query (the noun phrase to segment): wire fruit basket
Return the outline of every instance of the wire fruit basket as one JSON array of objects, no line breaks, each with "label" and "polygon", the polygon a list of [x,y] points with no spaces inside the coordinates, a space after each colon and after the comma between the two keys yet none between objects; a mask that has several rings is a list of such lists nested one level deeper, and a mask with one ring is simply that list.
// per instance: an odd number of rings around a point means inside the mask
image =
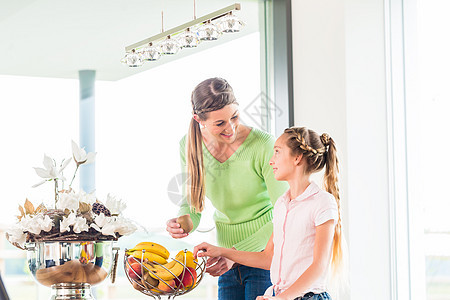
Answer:
[{"label": "wire fruit basket", "polygon": [[206,265],[206,260],[204,257],[194,260],[192,252],[186,249],[181,251],[168,263],[162,264],[155,261],[150,262],[145,257],[145,250],[142,250],[141,260],[129,254],[125,250],[124,261],[124,268],[126,276],[135,289],[146,295],[156,299],[161,299],[161,296],[167,296],[167,299],[173,299],[178,296],[188,293],[198,286],[204,276]]}]

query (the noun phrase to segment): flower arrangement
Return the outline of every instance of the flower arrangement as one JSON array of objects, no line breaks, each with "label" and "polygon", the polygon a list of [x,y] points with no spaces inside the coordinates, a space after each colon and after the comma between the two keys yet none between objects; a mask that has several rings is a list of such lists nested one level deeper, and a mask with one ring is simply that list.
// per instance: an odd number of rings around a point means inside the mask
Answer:
[{"label": "flower arrangement", "polygon": [[72,140],[72,156],[77,165],[69,185],[65,188],[66,181],[63,172],[72,159],[65,159],[58,165],[55,160],[44,154],[43,168],[34,168],[37,175],[43,179],[32,187],[37,187],[47,182],[53,182],[55,195],[54,207],[48,207],[42,203],[36,208],[27,198],[23,206],[19,205],[19,213],[18,220],[6,233],[7,239],[14,245],[22,249],[26,242],[51,241],[69,241],[82,240],[86,241],[107,240],[117,240],[120,236],[132,234],[137,228],[130,220],[123,217],[122,212],[127,207],[123,201],[109,194],[104,203],[98,201],[93,193],[76,192],[71,188],[79,167],[94,162],[96,153],[87,153]]}]

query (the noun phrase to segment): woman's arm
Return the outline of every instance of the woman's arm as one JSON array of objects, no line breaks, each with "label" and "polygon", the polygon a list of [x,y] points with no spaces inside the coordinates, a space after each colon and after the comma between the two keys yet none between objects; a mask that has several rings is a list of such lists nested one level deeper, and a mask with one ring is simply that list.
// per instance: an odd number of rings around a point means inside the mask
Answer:
[{"label": "woman's arm", "polygon": [[255,252],[239,251],[237,250],[214,246],[207,243],[203,243],[195,247],[194,248],[194,256],[197,257],[219,257],[221,256],[229,259],[237,263],[248,266],[258,268],[269,270],[272,261],[273,253],[273,233],[264,250],[260,252]]},{"label": "woman's arm", "polygon": [[286,300],[295,298],[306,291],[328,268],[331,256],[334,233],[334,220],[330,220],[316,227],[314,250],[313,255],[314,255],[313,262],[303,274],[286,290],[282,293],[276,296],[275,299]]}]

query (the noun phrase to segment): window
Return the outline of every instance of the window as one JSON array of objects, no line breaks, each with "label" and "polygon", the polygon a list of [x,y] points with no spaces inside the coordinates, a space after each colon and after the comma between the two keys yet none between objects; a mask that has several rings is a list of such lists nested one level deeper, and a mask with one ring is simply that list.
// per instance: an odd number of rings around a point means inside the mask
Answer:
[{"label": "window", "polygon": [[433,300],[448,299],[450,292],[450,225],[447,214],[450,208],[450,203],[445,189],[448,179],[448,171],[450,163],[446,157],[446,150],[450,145],[450,141],[446,138],[448,125],[447,115],[450,110],[450,91],[448,87],[450,62],[448,54],[450,50],[450,43],[447,38],[450,22],[445,13],[450,7],[450,2],[443,0],[412,0],[408,1],[393,1],[395,9],[391,10],[391,19],[392,33],[402,32],[400,42],[392,42],[392,66],[400,67],[392,72],[393,91],[392,104],[393,136],[394,152],[395,186],[396,194],[405,197],[395,197],[396,206],[397,244],[397,271],[398,299],[423,299]]},{"label": "window", "polygon": [[[417,30],[418,58],[417,70],[418,78],[418,97],[417,102],[407,102],[408,134],[411,139],[408,149],[413,155],[409,162],[410,173],[414,172],[411,190],[417,198],[415,202],[423,215],[423,244],[425,267],[426,299],[431,300],[444,299],[450,297],[450,224],[447,213],[450,209],[450,202],[445,187],[448,183],[448,171],[450,167],[450,161],[446,158],[446,151],[450,146],[450,140],[444,137],[448,134],[449,123],[447,120],[450,109],[450,89],[448,84],[450,80],[450,59],[448,55],[450,48],[449,33],[450,21],[445,12],[450,9],[450,2],[443,0],[417,0]],[[443,149],[442,153],[434,153],[433,149]]]},{"label": "window", "polygon": [[[149,233],[141,232],[135,236],[120,239],[121,248],[130,247],[141,240],[150,240],[166,245],[171,253],[183,247],[190,249],[195,245],[203,241],[215,242],[215,232],[208,230],[214,227],[211,204],[207,202],[207,210],[203,215],[200,229],[208,232],[204,233],[197,232],[185,239],[174,241],[165,232],[165,224],[168,219],[176,216],[178,209],[177,205],[171,202],[168,192],[177,192],[180,188],[176,183],[177,176],[181,174],[179,155],[179,141],[187,132],[192,110],[190,99],[191,92],[198,83],[207,78],[216,76],[225,78],[233,88],[240,107],[240,112],[243,122],[254,127],[261,127],[260,118],[255,113],[261,102],[259,42],[259,33],[253,33],[219,46],[192,55],[133,76],[114,83],[97,83],[97,90],[97,169],[96,179],[98,192],[109,192],[113,186],[115,192],[128,202],[127,212]],[[105,299],[120,299],[120,295],[135,294],[137,298],[142,296],[134,291],[121,270],[117,282],[105,292]],[[215,297],[217,279],[206,276],[204,284],[184,297],[195,299],[203,297],[210,299]]]}]

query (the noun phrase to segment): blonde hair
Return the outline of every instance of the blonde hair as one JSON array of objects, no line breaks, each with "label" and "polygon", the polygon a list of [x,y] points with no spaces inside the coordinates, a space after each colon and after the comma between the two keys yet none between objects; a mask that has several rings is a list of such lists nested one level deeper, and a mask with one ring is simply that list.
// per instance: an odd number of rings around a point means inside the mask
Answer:
[{"label": "blonde hair", "polygon": [[293,155],[298,155],[302,154],[306,162],[306,173],[309,174],[321,171],[325,166],[324,181],[324,189],[328,192],[333,195],[336,201],[338,209],[338,220],[336,225],[333,239],[331,264],[333,269],[333,273],[337,272],[343,260],[343,244],[340,195],[339,196],[338,175],[339,171],[336,144],[332,138],[326,133],[320,135],[313,131],[304,127],[290,127],[283,132],[287,135],[287,145],[290,149]]},{"label": "blonde hair", "polygon": [[[193,117],[190,123],[186,145],[186,160],[189,186],[187,192],[190,206],[197,212],[201,212],[204,208],[205,196],[205,174],[203,161],[202,140],[202,135],[199,124]],[[197,115],[199,119],[203,121],[208,118],[208,113],[214,111],[221,109],[227,105],[233,104],[237,104],[232,88],[225,79],[215,77],[207,79],[198,84],[193,91],[191,97],[191,101],[193,113]]]}]

